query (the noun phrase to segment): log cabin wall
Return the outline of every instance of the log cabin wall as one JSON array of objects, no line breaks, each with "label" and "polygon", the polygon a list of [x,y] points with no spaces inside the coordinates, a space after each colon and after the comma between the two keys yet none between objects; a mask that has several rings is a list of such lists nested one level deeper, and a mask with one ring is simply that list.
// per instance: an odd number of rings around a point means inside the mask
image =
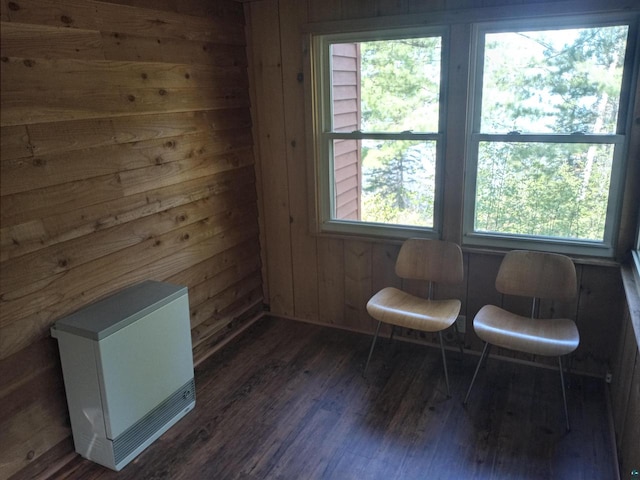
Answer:
[{"label": "log cabin wall", "polygon": [[[555,2],[504,0],[365,1],[357,0],[265,0],[245,3],[245,15],[253,39],[250,60],[253,72],[253,82],[259,90],[255,107],[255,122],[259,148],[257,161],[261,164],[264,212],[267,219],[264,235],[266,276],[269,287],[268,303],[272,314],[372,333],[374,324],[364,307],[373,293],[384,286],[402,284],[394,272],[394,264],[399,248],[398,242],[361,238],[315,235],[310,233],[311,203],[314,193],[308,181],[307,170],[313,163],[308,157],[310,133],[305,130],[305,108],[309,108],[301,73],[305,71],[305,56],[303,50],[303,32],[306,24],[327,21],[354,20],[472,8],[498,12],[503,5],[520,5],[541,10]],[[582,343],[571,359],[571,367],[576,371],[604,377],[609,370],[618,332],[622,325],[623,295],[618,266],[613,262],[578,261],[579,296],[572,305],[543,305],[546,311],[576,319]],[[457,295],[463,302],[462,312],[466,317],[465,345],[478,352],[482,344],[473,332],[471,321],[477,311],[487,303],[510,306],[527,315],[529,304],[501,296],[493,286],[502,255],[494,252],[469,250],[464,253],[465,279],[463,284],[439,293]],[[637,216],[638,146],[630,154],[626,209],[621,229],[633,230]],[[462,159],[461,142],[451,139],[446,148]],[[444,230],[444,238],[460,241],[460,229]],[[448,204],[460,208],[461,197],[445,198],[445,217]],[[444,176],[463,175],[463,161],[459,161],[455,171],[449,169]],[[424,285],[405,282],[404,287],[418,292],[426,290]],[[620,250],[628,250],[630,235],[620,235],[627,242]],[[599,5],[605,10],[612,4],[604,0]],[[524,360],[532,360],[527,355],[516,355]],[[636,105],[636,118],[640,113],[640,108]],[[503,355],[514,355],[506,351],[499,351]]]},{"label": "log cabin wall", "polygon": [[262,282],[243,5],[230,1],[115,0],[106,2],[86,0],[1,0],[1,227],[0,304],[0,479],[21,471],[26,476],[73,451],[56,344],[48,334],[53,321],[115,290],[149,278],[188,286],[195,362],[207,356],[218,343],[262,313]]}]

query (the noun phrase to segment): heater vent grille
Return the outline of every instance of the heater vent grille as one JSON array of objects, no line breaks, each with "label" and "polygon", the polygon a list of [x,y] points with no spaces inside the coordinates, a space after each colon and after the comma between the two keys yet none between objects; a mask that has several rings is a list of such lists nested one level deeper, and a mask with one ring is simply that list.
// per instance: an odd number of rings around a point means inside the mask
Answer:
[{"label": "heater vent grille", "polygon": [[117,465],[151,437],[162,427],[183,410],[195,402],[195,384],[193,379],[180,388],[159,405],[115,439],[113,441],[113,448],[115,463]]}]

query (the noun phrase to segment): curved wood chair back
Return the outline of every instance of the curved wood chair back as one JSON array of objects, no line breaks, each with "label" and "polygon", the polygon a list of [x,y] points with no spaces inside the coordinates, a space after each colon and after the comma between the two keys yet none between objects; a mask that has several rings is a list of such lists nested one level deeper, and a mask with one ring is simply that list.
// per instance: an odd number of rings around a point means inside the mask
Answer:
[{"label": "curved wood chair back", "polygon": [[515,251],[508,252],[501,264],[496,280],[496,287],[498,291],[504,294],[569,301],[576,297],[577,291],[576,269],[571,259],[564,255],[541,252],[523,251]]},{"label": "curved wood chair back", "polygon": [[400,250],[396,263],[395,270],[398,276],[405,279],[424,280],[436,283],[449,284],[457,284],[463,281],[463,261],[462,252],[458,244],[444,241],[416,238],[412,238],[405,241]]}]

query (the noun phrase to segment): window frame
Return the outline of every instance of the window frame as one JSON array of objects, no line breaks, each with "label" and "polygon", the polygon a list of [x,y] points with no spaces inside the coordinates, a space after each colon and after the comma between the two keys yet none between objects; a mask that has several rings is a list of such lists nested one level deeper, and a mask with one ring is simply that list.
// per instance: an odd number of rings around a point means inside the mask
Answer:
[{"label": "window frame", "polygon": [[[313,135],[316,179],[317,179],[315,204],[317,213],[317,232],[322,233],[330,233],[395,238],[407,238],[411,236],[438,238],[442,233],[443,172],[445,149],[446,100],[447,94],[446,72],[448,67],[449,28],[445,26],[423,26],[421,27],[403,27],[380,30],[370,30],[312,35],[311,40],[313,59],[312,82],[315,109]],[[440,37],[441,41],[438,132],[415,132],[410,131],[396,132],[332,132],[332,90],[331,45],[335,44],[425,37]],[[335,210],[335,185],[333,179],[334,165],[333,140],[389,140],[432,141],[436,143],[436,155],[433,222],[433,227],[427,227],[338,219],[332,217]]]},{"label": "window frame", "polygon": [[[304,64],[308,165],[307,174],[309,197],[309,228],[311,233],[318,236],[368,238],[400,240],[413,236],[441,238],[458,243],[467,251],[501,252],[506,249],[523,248],[564,253],[581,261],[598,262],[620,259],[631,240],[625,226],[634,221],[621,206],[630,194],[622,184],[626,175],[630,173],[629,155],[631,132],[638,131],[633,122],[633,104],[640,63],[640,9],[629,9],[624,6],[578,6],[561,3],[552,5],[543,12],[534,6],[506,6],[498,10],[474,8],[453,12],[444,11],[435,13],[309,23],[303,27],[304,49],[307,59]],[[487,234],[487,241],[470,242],[465,230],[465,216],[469,214],[467,185],[469,174],[470,136],[472,131],[473,105],[472,86],[475,76],[476,47],[474,29],[483,24],[520,24],[529,29],[536,22],[546,25],[553,21],[562,26],[585,26],[585,19],[592,19],[593,25],[629,24],[629,31],[618,122],[624,126],[616,135],[624,139],[622,148],[617,148],[617,170],[611,175],[620,177],[618,189],[610,188],[615,192],[614,205],[609,201],[608,221],[613,223],[607,230],[612,232],[607,245],[594,245],[552,238],[499,238]],[[321,69],[319,38],[351,39],[355,38],[378,39],[382,32],[425,31],[444,31],[442,40],[441,87],[439,133],[443,136],[438,144],[434,229],[403,227],[391,228],[387,225],[335,220],[326,223],[326,207],[323,188],[327,191],[326,160],[320,152],[321,108],[318,91],[324,80],[318,74]],[[464,142],[455,139],[462,137]]]},{"label": "window frame", "polygon": [[[508,249],[520,249],[543,250],[558,253],[610,258],[614,256],[618,237],[623,197],[629,122],[629,104],[632,96],[631,85],[633,74],[635,26],[636,20],[635,15],[617,14],[602,15],[577,15],[569,17],[555,17],[530,19],[502,20],[472,24],[472,65],[470,71],[470,88],[468,110],[468,123],[466,170],[464,192],[462,245],[474,247],[494,247]],[[482,133],[481,129],[484,50],[485,35],[490,33],[575,28],[605,27],[615,25],[628,25],[628,30],[616,132],[611,134],[571,133]],[[484,141],[515,143],[532,143],[559,144],[568,143],[612,145],[614,149],[604,234],[602,241],[514,234],[499,232],[479,232],[474,229],[479,146]]]}]

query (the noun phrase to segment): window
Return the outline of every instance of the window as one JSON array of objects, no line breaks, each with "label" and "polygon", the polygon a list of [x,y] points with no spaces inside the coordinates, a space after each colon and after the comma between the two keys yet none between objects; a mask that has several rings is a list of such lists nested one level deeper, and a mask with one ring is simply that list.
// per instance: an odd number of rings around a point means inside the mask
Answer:
[{"label": "window", "polygon": [[319,102],[321,131],[317,134],[319,155],[322,159],[320,211],[323,228],[328,231],[406,236],[407,229],[435,230],[438,223],[438,166],[441,157],[442,141],[440,126],[443,113],[441,87],[443,39],[442,31],[423,30],[419,32],[407,30],[373,34],[323,36],[317,39],[318,59],[317,69],[323,74]]},{"label": "window", "polygon": [[625,136],[626,112],[620,110],[629,25],[570,26],[549,27],[548,22],[544,29],[508,28],[504,24],[477,27],[477,57],[470,154],[465,223],[465,241],[469,244],[534,247],[538,244],[549,244],[544,248],[572,252],[611,255],[617,217]]},{"label": "window", "polygon": [[[613,257],[621,205],[633,65],[636,16],[610,16],[530,20],[430,27],[351,33],[332,33],[312,36],[316,191],[315,202],[319,231],[404,238],[414,235],[438,237],[446,224],[462,225],[461,243],[469,246],[523,248],[608,257]],[[470,64],[467,92],[455,91],[452,66]],[[463,191],[464,201],[453,209],[447,208],[448,218],[442,218],[444,191]],[[445,151],[445,137],[463,142],[467,156],[463,160]],[[447,164],[465,161],[465,178],[443,178]]]}]

